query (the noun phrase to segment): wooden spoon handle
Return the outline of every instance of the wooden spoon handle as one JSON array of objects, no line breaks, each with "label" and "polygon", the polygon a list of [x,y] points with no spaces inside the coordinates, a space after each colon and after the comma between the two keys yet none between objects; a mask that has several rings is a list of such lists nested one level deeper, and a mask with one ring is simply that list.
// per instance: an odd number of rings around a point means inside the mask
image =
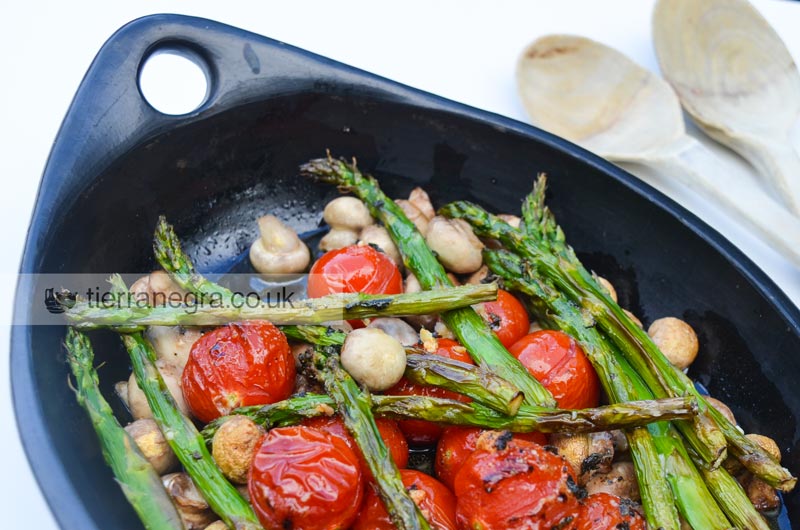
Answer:
[{"label": "wooden spoon handle", "polygon": [[659,169],[660,173],[672,180],[676,180],[691,190],[716,203],[731,216],[756,233],[776,250],[796,265],[800,266],[800,220],[770,196],[752,179],[732,173],[723,166],[714,154],[697,141],[687,136],[679,145],[666,156],[650,158],[646,163]]},{"label": "wooden spoon handle", "polygon": [[788,139],[766,138],[743,138],[735,140],[736,150],[746,158],[768,182],[779,201],[795,214],[800,215],[800,156],[791,144]]}]

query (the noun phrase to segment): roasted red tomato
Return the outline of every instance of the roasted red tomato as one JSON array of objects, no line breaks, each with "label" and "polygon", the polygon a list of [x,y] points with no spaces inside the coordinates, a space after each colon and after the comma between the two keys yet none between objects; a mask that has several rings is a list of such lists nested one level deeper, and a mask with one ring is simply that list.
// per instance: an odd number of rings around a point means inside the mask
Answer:
[{"label": "roasted red tomato", "polygon": [[509,432],[501,433],[487,433],[478,440],[478,447],[464,463],[455,478],[455,493],[457,500],[457,520],[460,528],[479,529],[509,529],[523,528],[532,530],[558,528],[572,530],[575,517],[580,507],[575,491],[579,491],[569,466],[564,459],[548,451],[536,443],[513,439]]},{"label": "roasted red tomato", "polygon": [[[486,430],[475,427],[450,426],[445,428],[438,442],[435,463],[435,469],[438,479],[450,489],[454,489],[456,475],[467,458],[475,451],[477,440]],[[536,432],[529,433],[513,433],[513,439],[527,440],[542,445],[547,444],[547,439],[544,434]]]},{"label": "roasted red tomato", "polygon": [[287,528],[309,530],[333,530],[347,528],[355,519],[363,497],[364,483],[358,458],[345,441],[336,436],[331,436],[318,430],[302,426],[271,429],[264,437],[261,445],[254,457],[248,485],[251,502],[260,521],[265,529],[276,529]]},{"label": "roasted red tomato", "polygon": [[[403,483],[412,499],[417,503],[433,530],[456,530],[455,515],[456,500],[451,491],[434,478],[419,471],[405,469],[400,471]],[[395,526],[391,521],[381,501],[373,489],[370,489],[366,496],[361,512],[351,530],[395,530]]]},{"label": "roasted red tomato", "polygon": [[498,290],[497,300],[480,304],[476,309],[494,332],[502,344],[507,348],[527,334],[530,326],[530,322],[527,311],[517,298],[505,290]]},{"label": "roasted red tomato", "polygon": [[182,389],[189,408],[198,419],[207,423],[241,406],[268,404],[287,398],[292,391],[295,381],[295,365],[285,335],[268,321],[253,321],[220,327],[201,336],[192,346],[189,358],[182,375]]},{"label": "roasted red tomato", "polygon": [[[400,420],[398,425],[410,443],[419,445],[435,443],[441,434],[443,428],[435,423],[422,420]],[[419,395],[442,398],[452,399],[464,402],[471,401],[469,397],[436,387],[429,387],[417,385],[403,378],[399,383],[390,389],[386,393],[390,395]],[[438,339],[438,348],[436,354],[470,364],[474,364],[466,349],[457,342],[450,339]]]},{"label": "roasted red tomato", "polygon": [[585,499],[578,516],[576,530],[616,530],[620,529],[637,530],[645,530],[647,526],[645,520],[634,508],[633,502],[607,493],[595,493]]},{"label": "roasted red tomato", "polygon": [[[408,463],[409,450],[407,442],[402,432],[395,421],[377,417],[376,423],[381,436],[398,468],[405,468]],[[367,477],[372,476],[355,441],[346,429],[340,416],[324,416],[305,420],[302,424],[339,437],[345,440],[361,460],[363,473]]]},{"label": "roasted red tomato", "polygon": [[311,267],[308,283],[308,296],[314,298],[336,293],[396,294],[402,293],[402,277],[396,265],[383,253],[370,246],[350,246],[327,252]]},{"label": "roasted red tomato", "polygon": [[526,335],[508,349],[529,371],[538,380],[551,392],[561,408],[574,409],[593,407],[598,406],[600,387],[598,377],[587,357],[576,341],[560,331],[544,330]]}]

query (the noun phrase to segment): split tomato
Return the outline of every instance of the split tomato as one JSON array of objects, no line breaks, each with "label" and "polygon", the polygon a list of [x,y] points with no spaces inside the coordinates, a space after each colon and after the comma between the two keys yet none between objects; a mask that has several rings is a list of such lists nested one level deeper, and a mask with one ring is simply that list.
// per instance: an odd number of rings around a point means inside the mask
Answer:
[{"label": "split tomato", "polygon": [[563,458],[548,451],[536,443],[513,439],[510,433],[485,433],[478,441],[478,447],[464,463],[455,478],[455,493],[457,500],[457,520],[460,528],[481,529],[500,529],[517,528],[542,529],[559,528],[570,529],[580,506],[575,492],[579,490],[569,466]]},{"label": "split tomato", "polygon": [[269,404],[287,398],[293,390],[296,374],[294,361],[285,336],[277,327],[266,321],[252,321],[227,325],[215,329],[201,336],[192,346],[188,361],[183,371],[181,384],[185,399],[195,417],[206,423],[226,414],[235,408],[243,406]]},{"label": "split tomato", "polygon": [[354,245],[327,252],[314,263],[310,270],[308,284],[308,296],[314,298],[337,293],[398,294],[402,292],[402,277],[400,271],[388,256],[369,245],[360,246]]},{"label": "split tomato", "polygon": [[514,295],[502,289],[498,291],[496,301],[482,303],[476,309],[494,332],[502,344],[507,348],[527,334],[530,326],[529,316],[524,306]]},{"label": "split tomato", "polygon": [[[400,420],[398,425],[410,443],[420,445],[435,443],[441,435],[443,428],[435,423],[422,420]],[[417,385],[404,378],[386,393],[392,395],[418,395],[441,398],[452,399],[464,402],[470,402],[470,398],[454,392],[437,387]],[[457,342],[450,339],[438,339],[436,354],[470,364],[474,364],[466,349]]]},{"label": "split tomato", "polygon": [[[409,451],[407,442],[402,432],[395,421],[377,417],[375,421],[380,434],[394,461],[398,468],[405,468],[408,463]],[[304,425],[341,438],[346,441],[358,456],[362,464],[362,469],[366,477],[372,476],[354,439],[347,430],[340,416],[323,416],[304,420]]]},{"label": "split tomato", "polygon": [[574,409],[593,407],[598,406],[600,387],[598,377],[587,357],[576,341],[560,331],[543,330],[526,335],[509,348],[510,353],[520,361],[536,379],[551,392],[561,408]]},{"label": "split tomato", "polygon": [[264,528],[301,528],[305,530],[329,530],[347,528],[353,523],[360,507],[364,491],[364,482],[358,457],[343,439],[303,426],[271,429],[264,437],[261,445],[254,457],[249,477],[248,488],[253,507]]},{"label": "split tomato", "polygon": [[635,509],[632,501],[620,498],[611,494],[601,492],[590,495],[585,499],[578,516],[576,530],[615,530],[619,529],[638,530],[645,530],[647,526],[644,519]]},{"label": "split tomato", "polygon": [[[434,464],[437,478],[452,490],[455,486],[455,476],[467,459],[476,449],[477,440],[486,430],[476,427],[452,426],[445,428],[438,442],[436,455]],[[528,433],[513,433],[513,439],[526,440],[542,445],[547,444],[547,439],[544,434],[537,432]]]},{"label": "split tomato", "polygon": [[[456,530],[455,515],[456,500],[451,491],[441,483],[432,477],[416,470],[404,470],[400,471],[402,482],[411,497],[417,504],[429,523],[432,530]],[[383,504],[374,490],[370,489],[366,496],[363,507],[356,521],[351,530],[395,530],[395,526],[391,521]]]}]

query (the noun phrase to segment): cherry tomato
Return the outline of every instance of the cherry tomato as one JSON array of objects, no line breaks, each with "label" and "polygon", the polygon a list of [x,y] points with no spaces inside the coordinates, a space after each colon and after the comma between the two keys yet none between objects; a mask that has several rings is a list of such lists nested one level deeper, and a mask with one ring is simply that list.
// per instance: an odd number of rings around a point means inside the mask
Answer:
[{"label": "cherry tomato", "polygon": [[538,444],[523,440],[514,440],[508,432],[498,434],[483,435],[478,441],[478,447],[464,463],[455,478],[455,493],[457,500],[457,520],[460,528],[479,529],[500,529],[523,528],[532,530],[557,528],[572,529],[575,516],[580,508],[578,500],[573,492],[578,489],[569,465],[564,459],[548,451]]},{"label": "cherry tomato", "polygon": [[[408,463],[409,450],[407,442],[402,432],[395,421],[377,417],[376,423],[382,439],[389,450],[394,461],[398,468],[405,468]],[[338,416],[322,416],[303,421],[304,425],[339,437],[346,441],[351,448],[359,457],[365,477],[371,477],[371,473],[355,441],[346,429],[343,420]]]},{"label": "cherry tomato", "polygon": [[287,398],[293,390],[296,374],[294,361],[285,336],[277,327],[267,321],[252,321],[219,327],[201,336],[192,346],[188,361],[183,371],[181,384],[184,396],[191,411],[199,420],[207,423],[241,406],[269,404]]},{"label": "cherry tomato", "polygon": [[[435,469],[437,478],[448,487],[453,489],[455,484],[455,477],[466,459],[475,451],[477,440],[486,430],[475,427],[450,426],[445,428],[438,442],[435,463]],[[536,432],[528,433],[513,433],[513,439],[527,440],[543,446],[548,442],[544,434]]]},{"label": "cherry tomato", "polygon": [[[420,508],[433,530],[456,530],[455,515],[456,500],[451,491],[434,478],[419,471],[405,469],[400,471],[402,481],[410,495]],[[396,530],[375,490],[371,488],[366,495],[362,509],[356,522],[350,530]]]},{"label": "cherry tomato", "polygon": [[507,348],[527,334],[530,326],[529,316],[525,308],[515,296],[504,290],[498,290],[497,300],[480,304],[476,309],[495,333],[502,344]]},{"label": "cherry tomato", "polygon": [[624,528],[630,530],[646,530],[647,526],[642,516],[634,509],[632,501],[620,498],[614,495],[600,492],[590,495],[585,499],[578,516],[576,530],[615,530]]},{"label": "cherry tomato", "polygon": [[576,341],[560,331],[542,330],[527,335],[511,346],[509,350],[528,370],[538,380],[551,392],[561,408],[574,409],[593,407],[598,406],[600,387],[598,377],[587,357]]},{"label": "cherry tomato", "polygon": [[397,294],[402,293],[402,277],[396,265],[383,253],[368,245],[362,246],[354,245],[326,252],[310,269],[308,284],[308,296],[314,298],[336,293]]},{"label": "cherry tomato", "polygon": [[[402,420],[397,422],[400,428],[410,443],[420,445],[436,443],[444,428],[435,423],[422,420]],[[404,378],[385,393],[392,395],[418,395],[441,398],[452,399],[464,402],[471,401],[469,397],[437,387],[416,385]],[[437,339],[438,348],[435,354],[470,364],[474,364],[466,349],[457,342],[450,339]]]},{"label": "cherry tomato", "polygon": [[264,437],[261,445],[255,455],[249,477],[248,488],[252,504],[258,517],[265,529],[291,528],[309,530],[334,530],[349,527],[357,515],[364,493],[364,483],[358,458],[343,439],[303,426],[273,428]]}]

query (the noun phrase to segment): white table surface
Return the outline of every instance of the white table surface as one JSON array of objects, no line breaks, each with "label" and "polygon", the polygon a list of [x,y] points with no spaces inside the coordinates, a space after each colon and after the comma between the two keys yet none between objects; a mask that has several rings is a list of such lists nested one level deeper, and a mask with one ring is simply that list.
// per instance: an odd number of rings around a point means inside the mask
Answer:
[{"label": "white table surface", "polygon": [[[170,12],[206,17],[263,34],[414,86],[474,106],[524,120],[525,115],[515,92],[514,71],[516,56],[525,44],[542,34],[559,32],[585,35],[617,48],[646,67],[658,71],[651,41],[650,19],[653,0],[548,0],[511,2],[407,0],[390,4],[367,1],[310,2],[180,1],[151,0],[147,2],[49,1],[5,3],[0,21],[0,168],[0,222],[5,259],[0,262],[0,467],[5,478],[0,483],[0,508],[6,528],[56,529],[56,524],[36,485],[17,435],[11,403],[8,368],[8,334],[15,277],[38,184],[53,138],[83,75],[99,47],[120,25],[145,14]],[[703,201],[679,193],[677,198],[745,251],[796,303],[800,302],[800,273],[725,215]],[[782,36],[797,61],[800,57],[800,3],[760,0],[754,3]],[[725,163],[747,168],[732,153],[717,149]]]}]

